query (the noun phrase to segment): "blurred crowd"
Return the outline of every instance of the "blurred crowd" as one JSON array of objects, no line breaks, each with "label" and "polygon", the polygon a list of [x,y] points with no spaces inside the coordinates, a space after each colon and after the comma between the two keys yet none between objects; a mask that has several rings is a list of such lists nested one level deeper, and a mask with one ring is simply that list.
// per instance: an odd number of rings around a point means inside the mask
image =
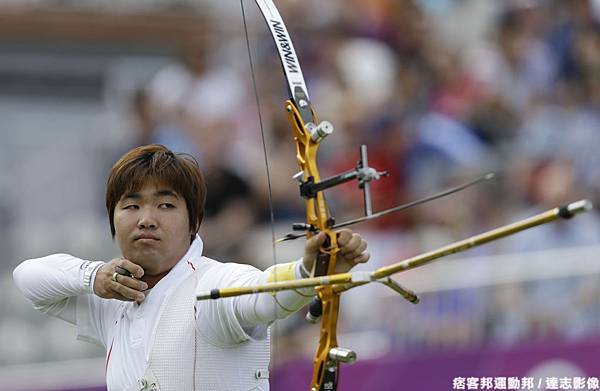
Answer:
[{"label": "blurred crowd", "polygon": [[[373,185],[373,209],[380,210],[439,191],[487,172],[498,173],[496,181],[356,228],[372,239],[373,268],[571,201],[587,197],[600,205],[600,33],[600,2],[584,0],[508,1],[499,2],[457,1],[342,0],[325,2],[280,2],[279,8],[289,28],[306,79],[311,100],[320,117],[333,122],[337,130],[322,143],[319,164],[323,177],[355,167],[360,143],[368,145],[370,165],[391,174]],[[233,260],[256,260],[261,268],[273,263],[270,253],[270,207],[279,231],[289,229],[290,222],[303,220],[304,205],[291,178],[297,170],[292,136],[283,108],[286,91],[283,72],[267,29],[250,28],[249,36],[255,91],[242,40],[213,34],[192,38],[182,47],[180,60],[163,68],[136,91],[132,111],[137,133],[135,144],[158,143],[195,156],[206,174],[209,190],[206,218],[201,229],[209,256]],[[500,286],[437,297],[418,312],[417,324],[446,324],[445,332],[411,334],[411,345],[422,346],[447,340],[449,346],[482,341],[515,342],[539,335],[568,335],[573,322],[553,316],[559,307],[538,305],[540,298],[548,298],[558,289],[552,282]],[[593,212],[572,222],[555,223],[473,251],[480,255],[599,244],[600,214]],[[572,301],[563,305],[583,308],[578,319],[590,333],[597,333],[597,280],[579,279],[562,284],[573,288]],[[327,192],[333,215],[340,221],[362,215],[362,194],[353,183]],[[409,335],[399,312],[389,311],[377,320],[389,335]],[[287,328],[302,336],[307,332],[297,316]],[[264,249],[257,250],[257,237],[248,232],[265,232]],[[348,306],[348,311],[369,311],[368,304]],[[479,307],[475,321],[464,312]],[[261,22],[250,10],[246,17]],[[263,136],[266,148],[267,164],[263,156]]]},{"label": "blurred crowd", "polygon": [[[391,175],[374,186],[374,207],[379,210],[429,194],[491,170],[499,174],[497,182],[469,193],[455,197],[462,200],[451,207],[444,201],[375,222],[371,227],[410,233],[432,224],[465,235],[490,226],[528,208],[542,209],[579,198],[598,198],[600,166],[594,146],[599,142],[600,66],[600,34],[591,1],[508,1],[494,7],[493,25],[464,45],[446,38],[435,26],[437,11],[426,2],[382,1],[353,1],[351,6],[323,5],[330,13],[295,2],[282,2],[282,14],[299,16],[288,21],[314,105],[320,115],[336,124],[336,133],[323,143],[319,161],[324,177],[353,167],[358,159],[358,145],[368,145],[371,165]],[[271,41],[264,31],[250,36],[253,66],[260,106],[256,102],[249,69],[237,47],[238,39],[228,40],[216,34],[191,38],[182,49],[181,61],[164,68],[136,92],[133,109],[138,129],[137,145],[156,142],[195,156],[206,172],[210,189],[204,235],[217,235],[206,241],[218,252],[228,251],[222,240],[269,219],[269,204],[264,182],[271,182],[275,220],[301,219],[304,210],[290,177],[296,172],[292,137],[282,109],[286,95],[283,74]],[[362,212],[361,194],[351,185],[330,192],[333,212],[340,217]],[[572,244],[593,242],[597,231],[586,229],[587,234],[573,235]],[[266,178],[260,131],[264,134],[271,177]],[[517,250],[552,247],[554,238],[545,236],[547,243],[530,243]],[[453,1],[445,6],[459,8],[476,2]],[[468,20],[462,28],[471,32]]]}]

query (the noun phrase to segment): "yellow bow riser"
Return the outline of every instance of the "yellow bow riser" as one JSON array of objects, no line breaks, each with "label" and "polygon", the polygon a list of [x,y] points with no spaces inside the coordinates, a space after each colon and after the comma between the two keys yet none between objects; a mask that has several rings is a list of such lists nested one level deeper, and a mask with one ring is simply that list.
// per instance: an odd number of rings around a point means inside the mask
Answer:
[{"label": "yellow bow riser", "polygon": [[[325,382],[337,382],[339,363],[330,361],[330,353],[332,349],[337,348],[337,323],[339,312],[340,293],[335,290],[333,286],[328,285],[317,287],[317,293],[322,305],[322,313],[319,345],[315,354],[311,389],[320,390]],[[323,191],[310,198],[306,198],[306,223],[316,228],[327,235],[325,246],[321,248],[319,254],[311,272],[311,276],[334,275],[337,255],[339,251],[336,234],[331,228],[330,216]],[[317,165],[317,155],[321,139],[310,133],[299,112],[290,99],[285,104],[288,120],[292,128],[296,147],[296,156],[299,167],[303,174],[303,180],[306,181],[310,178],[316,183],[320,182],[320,177]],[[314,123],[319,123],[316,113],[311,109],[312,118]],[[332,366],[336,367],[334,371],[330,371]],[[313,236],[309,231],[308,237]],[[334,376],[330,380],[328,376]]]}]

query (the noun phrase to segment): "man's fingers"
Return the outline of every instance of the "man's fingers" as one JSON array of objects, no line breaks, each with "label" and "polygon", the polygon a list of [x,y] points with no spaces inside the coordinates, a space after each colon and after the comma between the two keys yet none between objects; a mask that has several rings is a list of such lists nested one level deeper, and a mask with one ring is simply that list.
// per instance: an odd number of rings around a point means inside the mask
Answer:
[{"label": "man's fingers", "polygon": [[370,256],[370,254],[366,252],[354,257],[345,257],[346,262],[350,265],[354,266],[358,264],[365,263],[369,260]]},{"label": "man's fingers", "polygon": [[125,269],[129,272],[136,278],[140,278],[143,276],[144,272],[143,268],[140,266],[126,259],[123,258],[119,260],[117,265]]},{"label": "man's fingers", "polygon": [[342,247],[344,246],[352,239],[353,235],[352,231],[348,229],[342,229],[337,232],[337,240],[338,246]]},{"label": "man's fingers", "polygon": [[118,266],[116,266],[116,273],[117,273],[124,276],[132,277],[132,274],[126,269],[122,267]]},{"label": "man's fingers", "polygon": [[359,263],[365,263],[369,260],[370,256],[370,254],[366,252],[353,259],[354,262],[358,264]]},{"label": "man's fingers", "polygon": [[135,279],[131,277],[123,276],[118,276],[117,279],[118,283],[119,283],[135,290],[139,291],[143,291],[147,289],[148,289],[148,285],[143,281]]},{"label": "man's fingers", "polygon": [[[98,270],[94,284],[94,293],[103,298],[112,299],[116,299],[124,301],[142,301],[146,297],[142,291],[148,288],[146,282],[137,279],[123,274],[124,270],[128,275],[131,271],[134,276],[136,272],[141,277],[143,274],[143,269],[139,266],[125,259],[114,259]],[[123,268],[119,271],[117,268]]]},{"label": "man's fingers", "polygon": [[305,249],[309,251],[314,252],[316,253],[324,243],[327,237],[324,232],[319,232],[318,234],[313,236],[307,241]]},{"label": "man's fingers", "polygon": [[[144,299],[145,297],[144,293],[134,289],[129,288],[121,283],[121,278],[118,278],[118,282],[112,282],[111,287],[113,291],[127,299],[140,301]],[[123,278],[128,278],[127,276]]]},{"label": "man's fingers", "polygon": [[[367,262],[370,256],[366,251],[367,247],[367,242],[358,234],[354,234],[350,229],[343,229],[337,232],[337,243],[340,250],[340,256],[342,261],[336,267],[336,271],[345,272],[349,270],[357,264]],[[312,265],[320,247],[325,243],[327,236],[322,232],[308,239],[306,243],[305,248],[304,267],[309,269]]]},{"label": "man's fingers", "polygon": [[358,234],[352,234],[354,235],[350,235],[350,237],[346,242],[345,244],[340,244],[342,254],[347,255],[351,254],[357,251],[363,242],[366,244]]},{"label": "man's fingers", "polygon": [[347,258],[356,258],[362,255],[365,251],[367,247],[367,245],[366,241],[361,241],[358,246],[354,251],[347,253],[342,254]]}]

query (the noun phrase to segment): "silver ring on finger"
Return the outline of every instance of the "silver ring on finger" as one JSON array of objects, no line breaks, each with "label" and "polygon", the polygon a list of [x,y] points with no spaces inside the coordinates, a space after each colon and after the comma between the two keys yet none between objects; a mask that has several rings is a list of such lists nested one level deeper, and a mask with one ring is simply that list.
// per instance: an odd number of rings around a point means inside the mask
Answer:
[{"label": "silver ring on finger", "polygon": [[118,272],[114,272],[111,278],[112,280],[113,281],[118,283],[118,278],[119,274]]}]

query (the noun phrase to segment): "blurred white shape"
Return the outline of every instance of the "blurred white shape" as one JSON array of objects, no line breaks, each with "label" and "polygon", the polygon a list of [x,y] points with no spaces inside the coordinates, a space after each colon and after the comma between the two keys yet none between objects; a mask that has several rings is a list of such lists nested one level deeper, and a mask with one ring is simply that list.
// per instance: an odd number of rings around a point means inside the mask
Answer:
[{"label": "blurred white shape", "polygon": [[357,101],[368,107],[375,107],[383,103],[390,98],[394,90],[396,76],[398,71],[398,62],[393,52],[387,45],[374,40],[361,38],[346,41],[339,50],[336,57],[336,63],[342,78]]},{"label": "blurred white shape", "polygon": [[[550,359],[539,364],[532,368],[527,374],[527,376],[537,379],[543,379],[551,377],[554,378],[563,378],[586,377],[585,371],[574,363],[563,359]],[[545,387],[542,389],[551,389]]]},{"label": "blurred white shape", "polygon": [[175,63],[160,70],[150,82],[148,86],[148,91],[152,101],[161,114],[168,116],[174,116],[182,112],[190,116],[196,121],[204,123],[226,119],[241,106],[245,96],[244,81],[236,71],[230,67],[213,68],[200,75],[195,75],[183,65]]}]

